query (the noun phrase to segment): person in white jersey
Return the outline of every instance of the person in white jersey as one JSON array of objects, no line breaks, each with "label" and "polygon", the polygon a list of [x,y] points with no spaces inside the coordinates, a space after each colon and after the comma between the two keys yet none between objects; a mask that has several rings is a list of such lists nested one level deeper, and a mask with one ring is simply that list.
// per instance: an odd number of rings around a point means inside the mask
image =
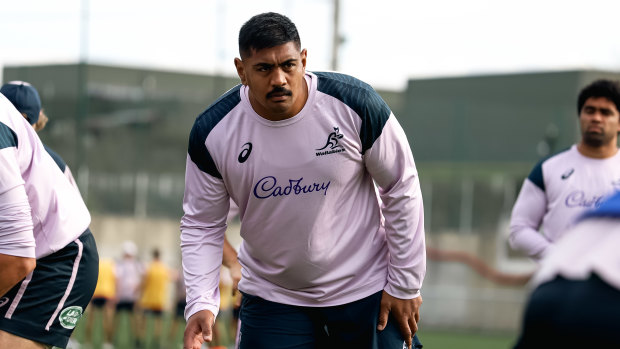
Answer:
[{"label": "person in white jersey", "polygon": [[95,290],[98,273],[98,256],[95,241],[89,229],[90,215],[79,193],[62,173],[46,151],[33,128],[4,95],[0,94],[0,305],[0,348],[47,348],[51,346],[65,348],[71,334]]},{"label": "person in white jersey", "polygon": [[541,261],[540,266],[531,283],[533,289],[524,312],[521,334],[515,348],[519,349],[576,348],[590,348],[605,349],[620,348],[620,334],[617,327],[620,322],[620,256],[617,249],[620,244],[620,192],[617,193],[602,203],[599,207],[584,214],[579,221],[554,247]]},{"label": "person in white jersey", "polygon": [[578,97],[577,108],[581,132],[581,140],[569,148],[540,161],[525,180],[512,211],[509,241],[512,248],[523,252],[535,260],[540,260],[573,224],[576,218],[586,210],[597,207],[605,198],[616,190],[620,190],[620,156],[617,143],[620,130],[620,86],[618,82],[607,80],[597,80],[582,89]]},{"label": "person in white jersey", "polygon": [[[137,303],[140,296],[140,286],[144,276],[145,268],[142,262],[137,258],[138,252],[138,247],[132,240],[126,240],[121,245],[122,257],[115,262],[116,272],[116,304],[114,322],[118,324],[122,317],[128,316],[130,320],[130,326],[132,333],[137,334],[140,327]],[[136,347],[140,347],[143,344],[136,335]]]},{"label": "person in white jersey", "polygon": [[242,267],[242,277],[238,287],[243,294],[239,348],[397,348],[421,346],[414,335],[418,328],[421,289],[426,267],[422,199],[418,175],[407,137],[389,107],[368,84],[344,74],[306,71],[307,50],[302,48],[297,28],[287,17],[274,13],[263,13],[253,17],[242,26],[239,35],[240,58],[234,60],[241,84],[226,93],[197,118],[190,134],[186,171],[186,184],[181,225],[181,245],[187,296],[184,348],[198,349],[203,342],[212,340],[212,328],[219,304],[218,280],[230,197],[239,206],[242,242],[238,257]]},{"label": "person in white jersey", "polygon": [[[0,91],[28,121],[37,132],[44,129],[49,119],[43,110],[38,92],[30,83],[21,81],[12,81],[5,84],[0,87]],[[44,148],[49,154],[70,182],[76,189],[78,188],[70,169],[60,155],[44,144]]]}]

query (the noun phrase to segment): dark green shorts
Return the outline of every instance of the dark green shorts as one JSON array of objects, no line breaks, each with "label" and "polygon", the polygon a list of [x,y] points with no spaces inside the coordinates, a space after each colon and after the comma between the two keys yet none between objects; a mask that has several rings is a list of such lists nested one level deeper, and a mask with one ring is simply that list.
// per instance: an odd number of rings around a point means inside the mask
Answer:
[{"label": "dark green shorts", "polygon": [[72,333],[94,293],[98,276],[98,266],[99,260],[95,240],[88,228],[81,236],[57,252],[37,260],[36,269],[0,299],[0,329],[6,332],[41,343],[58,347],[65,348]]}]

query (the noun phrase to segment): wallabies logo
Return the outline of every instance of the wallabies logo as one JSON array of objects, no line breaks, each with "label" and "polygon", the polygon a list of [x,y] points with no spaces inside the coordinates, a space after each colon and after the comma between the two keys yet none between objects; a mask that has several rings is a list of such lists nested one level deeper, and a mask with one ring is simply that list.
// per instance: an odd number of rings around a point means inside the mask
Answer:
[{"label": "wallabies logo", "polygon": [[329,150],[332,150],[338,147],[342,147],[339,143],[339,139],[343,139],[343,135],[339,133],[339,127],[334,127],[334,132],[330,133],[327,140],[326,144],[321,148],[317,149],[315,149],[319,151],[327,149],[329,146]]}]

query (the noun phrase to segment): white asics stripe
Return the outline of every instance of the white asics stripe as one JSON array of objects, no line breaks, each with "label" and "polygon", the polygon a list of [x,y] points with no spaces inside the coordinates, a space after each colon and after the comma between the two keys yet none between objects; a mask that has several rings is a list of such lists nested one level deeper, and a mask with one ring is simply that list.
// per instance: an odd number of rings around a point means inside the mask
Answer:
[{"label": "white asics stripe", "polygon": [[10,306],[5,315],[5,318],[10,319],[11,319],[12,315],[13,314],[21,299],[32,277],[34,271],[30,273],[29,273],[22,283],[19,290]]},{"label": "white asics stripe", "polygon": [[73,241],[78,245],[78,253],[75,259],[74,263],[71,277],[68,285],[64,295],[58,305],[53,315],[49,320],[45,329],[48,331],[54,320],[58,314],[64,306],[64,304],[70,293],[74,284],[76,278],[79,265],[82,256],[83,246],[82,242],[78,239]]}]

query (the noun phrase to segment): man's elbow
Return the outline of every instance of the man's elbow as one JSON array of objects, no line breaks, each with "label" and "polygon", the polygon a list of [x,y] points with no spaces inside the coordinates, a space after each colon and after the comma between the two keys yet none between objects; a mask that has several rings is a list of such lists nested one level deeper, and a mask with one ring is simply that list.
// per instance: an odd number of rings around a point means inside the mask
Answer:
[{"label": "man's elbow", "polygon": [[0,298],[14,286],[30,274],[36,268],[36,259],[34,258],[15,256],[3,254],[0,253]]},{"label": "man's elbow", "polygon": [[523,249],[522,242],[524,238],[528,236],[528,232],[534,229],[528,226],[528,225],[521,222],[517,222],[511,221],[509,228],[508,242],[510,247],[514,250],[520,251]]},{"label": "man's elbow", "polygon": [[19,275],[20,280],[24,278],[34,270],[36,266],[36,259],[34,258],[20,258],[19,261],[16,266],[16,270]]},{"label": "man's elbow", "polygon": [[509,227],[508,242],[510,246],[512,249],[516,249],[517,242],[516,241],[516,236],[518,235],[520,231],[520,227],[512,224]]}]

